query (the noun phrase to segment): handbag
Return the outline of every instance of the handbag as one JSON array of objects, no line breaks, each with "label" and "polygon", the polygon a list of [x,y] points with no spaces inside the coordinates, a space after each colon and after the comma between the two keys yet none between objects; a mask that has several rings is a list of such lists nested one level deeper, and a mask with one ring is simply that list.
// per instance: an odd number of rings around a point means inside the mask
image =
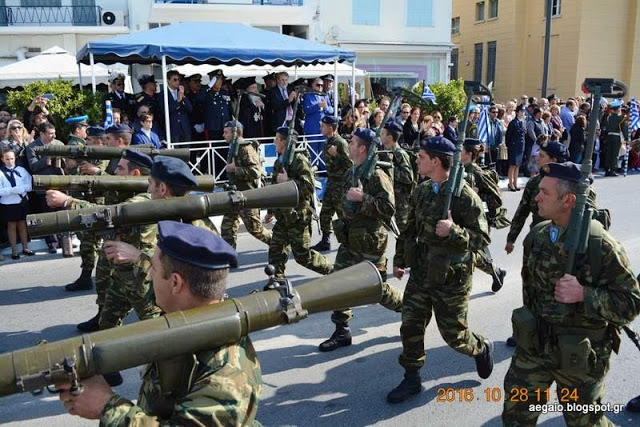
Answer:
[{"label": "handbag", "polygon": [[499,145],[498,150],[498,160],[508,160],[508,150],[506,144],[503,143]]}]

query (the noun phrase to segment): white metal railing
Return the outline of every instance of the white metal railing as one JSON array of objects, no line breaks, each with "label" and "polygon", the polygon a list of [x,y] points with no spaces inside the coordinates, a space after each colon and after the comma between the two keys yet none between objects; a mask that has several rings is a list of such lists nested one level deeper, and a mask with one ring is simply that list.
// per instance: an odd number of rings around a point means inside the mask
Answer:
[{"label": "white metal railing", "polygon": [[[209,174],[214,175],[216,183],[224,184],[227,180],[225,170],[229,145],[225,140],[210,140],[206,141],[197,141],[172,143],[171,148],[189,148],[192,153],[192,161],[189,162],[192,172],[197,175]],[[324,141],[325,137],[320,134],[316,135],[300,135],[298,138],[298,147],[305,147],[309,152],[311,166],[322,170],[316,171],[316,175],[325,176],[325,163],[322,157],[322,149],[309,144]],[[268,177],[278,155],[277,155],[273,141],[273,137],[265,137],[261,138],[250,138],[250,140],[259,142],[259,153],[260,159],[264,172]]]}]

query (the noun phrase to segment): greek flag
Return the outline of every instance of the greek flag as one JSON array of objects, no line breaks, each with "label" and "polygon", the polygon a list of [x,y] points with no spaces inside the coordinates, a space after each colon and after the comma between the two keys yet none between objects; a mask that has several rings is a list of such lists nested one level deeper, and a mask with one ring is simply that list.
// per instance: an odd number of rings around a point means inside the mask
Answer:
[{"label": "greek flag", "polygon": [[489,105],[479,104],[478,106],[480,109],[480,116],[478,124],[478,137],[484,144],[488,144],[489,124],[489,119],[488,115]]},{"label": "greek flag", "polygon": [[630,105],[631,105],[630,112],[630,125],[629,129],[631,133],[635,131],[640,128],[640,109],[637,98],[632,98]]},{"label": "greek flag", "polygon": [[106,100],[105,102],[106,116],[105,123],[104,125],[105,129],[111,126],[113,126],[114,122],[113,117],[112,105],[110,100]]},{"label": "greek flag", "polygon": [[355,96],[357,100],[357,95],[355,89],[352,85],[350,80],[348,80],[348,83],[349,97]]},{"label": "greek flag", "polygon": [[436,97],[425,81],[424,83],[424,87],[422,95],[422,99],[431,101],[434,104],[436,104]]}]

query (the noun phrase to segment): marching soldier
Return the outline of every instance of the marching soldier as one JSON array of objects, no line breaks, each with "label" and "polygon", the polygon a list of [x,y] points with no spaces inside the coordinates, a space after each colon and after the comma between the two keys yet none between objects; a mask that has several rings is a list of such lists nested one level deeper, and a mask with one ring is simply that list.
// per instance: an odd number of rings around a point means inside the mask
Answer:
[{"label": "marching soldier", "polygon": [[337,132],[337,128],[339,120],[333,116],[329,115],[325,115],[321,121],[321,132],[326,137],[326,141],[323,147],[323,158],[326,166],[327,176],[327,181],[325,191],[323,197],[320,215],[320,228],[322,232],[322,237],[321,241],[311,248],[317,251],[328,251],[331,249],[330,238],[332,231],[332,220],[334,213],[341,214],[341,207],[344,185],[344,177],[347,170],[354,164],[349,157],[348,144]]},{"label": "marching soldier", "polygon": [[[263,174],[257,149],[258,145],[255,141],[247,141],[243,139],[243,125],[239,122],[230,121],[225,123],[223,137],[228,144],[234,140],[233,129],[236,128],[235,144],[238,144],[238,154],[232,157],[226,167],[230,185],[241,191],[258,188]],[[234,213],[225,214],[222,221],[221,230],[223,239],[235,249],[240,220],[241,218],[249,233],[259,240],[269,245],[271,241],[272,233],[262,225],[260,218],[260,213],[258,209],[250,209]]]},{"label": "marching soldier", "polygon": [[419,173],[430,178],[418,186],[412,194],[407,227],[401,238],[404,243],[394,257],[394,277],[402,278],[408,266],[411,270],[402,305],[402,323],[400,331],[404,350],[399,358],[399,363],[405,369],[404,380],[386,396],[389,403],[399,403],[422,390],[420,371],[425,362],[424,334],[433,312],[441,335],[450,347],[461,353],[475,358],[478,375],[485,380],[491,375],[493,368],[493,345],[487,338],[470,330],[467,321],[468,303],[472,285],[473,265],[473,253],[487,246],[490,241],[488,227],[480,198],[464,181],[460,195],[454,198],[447,219],[442,219],[446,198],[446,187],[452,184],[448,180],[456,145],[441,136],[421,140],[418,156]]}]

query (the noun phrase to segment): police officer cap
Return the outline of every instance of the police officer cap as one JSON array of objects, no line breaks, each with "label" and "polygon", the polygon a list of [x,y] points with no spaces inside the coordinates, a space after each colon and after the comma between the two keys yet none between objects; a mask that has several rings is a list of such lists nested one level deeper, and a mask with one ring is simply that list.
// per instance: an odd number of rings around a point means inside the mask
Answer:
[{"label": "police officer cap", "polygon": [[[289,135],[289,128],[286,126],[282,126],[277,129],[276,132],[286,137]],[[292,133],[295,137],[297,134],[297,133],[294,129],[292,132]]]},{"label": "police officer cap", "polygon": [[195,74],[190,75],[186,77],[186,80],[191,80],[196,79],[194,80],[200,81],[202,77],[203,76],[199,73],[195,73]]},{"label": "police officer cap", "polygon": [[216,69],[214,70],[213,70],[208,73],[207,73],[210,78],[219,77],[224,77],[223,71],[220,69]]},{"label": "police officer cap", "polygon": [[339,119],[336,117],[332,115],[325,115],[321,120],[322,123],[333,125],[337,125],[339,123]]},{"label": "police officer cap", "polygon": [[555,141],[545,141],[540,144],[540,149],[551,157],[555,158],[559,162],[566,162],[568,158],[569,154],[568,150],[565,145],[559,142]]},{"label": "police officer cap", "polygon": [[437,153],[447,155],[452,157],[455,151],[455,144],[446,138],[439,136],[434,136],[436,137],[427,138],[420,140],[420,149],[432,153]]},{"label": "police officer cap", "polygon": [[331,74],[327,74],[320,77],[322,80],[331,81],[333,82],[334,80],[334,76]]},{"label": "police officer cap", "polygon": [[137,165],[148,168],[152,168],[153,161],[151,157],[137,150],[133,149],[126,149],[122,157],[126,160]]},{"label": "police officer cap", "polygon": [[107,128],[105,131],[106,134],[117,134],[128,133],[132,133],[132,130],[128,125],[124,124],[116,124]]},{"label": "police officer cap", "polygon": [[622,101],[618,99],[617,99],[613,101],[608,105],[613,109],[616,109],[621,107],[622,105]]},{"label": "police officer cap", "polygon": [[264,82],[265,81],[268,80],[276,80],[276,74],[274,71],[273,73],[269,73],[263,77]]},{"label": "police officer cap", "polygon": [[238,121],[231,120],[224,123],[224,128],[228,128],[227,127],[231,128],[236,127],[239,129],[243,129],[243,127],[242,123]]},{"label": "police officer cap", "polygon": [[368,143],[375,141],[376,137],[377,137],[375,132],[370,129],[366,128],[356,128],[356,129],[353,133],[353,135],[358,137],[360,139]]},{"label": "police officer cap", "polygon": [[96,137],[104,137],[105,135],[105,130],[103,127],[97,126],[91,126],[87,128],[87,136]]},{"label": "police officer cap", "polygon": [[197,186],[197,182],[188,165],[183,161],[177,158],[159,155],[153,159],[150,175],[160,181],[172,186],[184,188],[194,188]]},{"label": "police officer cap", "polygon": [[72,117],[65,119],[65,123],[68,124],[73,124],[77,123],[87,125],[86,121],[88,120],[88,115],[84,115],[82,116]]},{"label": "police officer cap", "polygon": [[474,138],[466,138],[464,141],[463,145],[467,147],[475,147],[480,145],[483,144],[482,140]]},{"label": "police officer cap", "polygon": [[125,76],[123,73],[117,72],[113,72],[115,73],[112,73],[109,79],[109,82],[112,83],[124,82],[125,78]]},{"label": "police officer cap", "polygon": [[163,254],[180,261],[208,270],[219,270],[237,266],[237,252],[218,235],[199,227],[179,222],[166,220],[158,222],[158,240],[157,245]]},{"label": "police officer cap", "polygon": [[238,89],[245,90],[250,86],[253,84],[256,84],[255,77],[247,77],[239,79],[238,79],[235,84],[235,85]]},{"label": "police officer cap", "polygon": [[140,86],[144,86],[149,83],[151,82],[155,83],[155,77],[152,75],[148,74],[144,74],[140,76],[139,75],[138,81],[140,85]]},{"label": "police officer cap", "polygon": [[290,84],[290,86],[296,87],[299,86],[308,86],[308,82],[307,81],[305,78],[299,78]]},{"label": "police officer cap", "polygon": [[579,165],[571,162],[566,162],[564,163],[549,163],[541,167],[540,172],[543,177],[547,176],[550,177],[568,181],[577,182],[581,181],[582,177]]},{"label": "police officer cap", "polygon": [[384,128],[385,129],[399,133],[403,133],[403,129],[402,125],[392,118],[391,118],[385,123]]}]

